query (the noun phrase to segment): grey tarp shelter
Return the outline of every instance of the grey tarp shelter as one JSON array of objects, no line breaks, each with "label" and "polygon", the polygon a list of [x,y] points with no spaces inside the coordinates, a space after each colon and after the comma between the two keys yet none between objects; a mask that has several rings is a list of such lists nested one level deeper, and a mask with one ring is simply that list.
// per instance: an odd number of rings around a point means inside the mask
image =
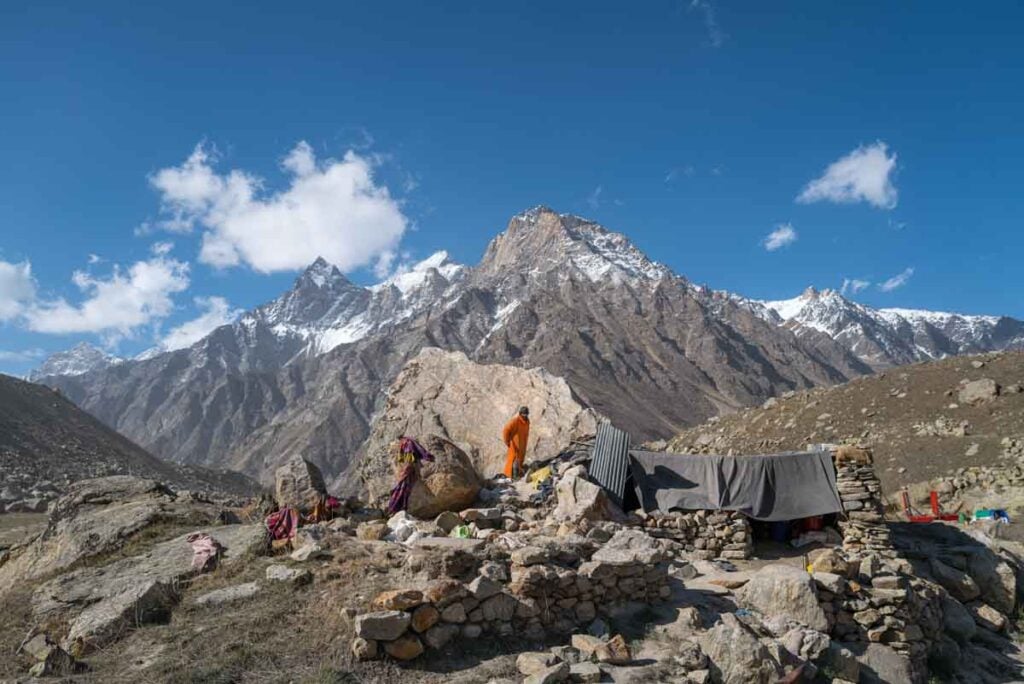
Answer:
[{"label": "grey tarp shelter", "polygon": [[842,506],[836,486],[836,476],[831,454],[827,452],[812,452],[731,456],[709,455],[687,455],[631,450],[628,455],[630,475],[640,502],[645,511],[694,510],[724,510],[739,511],[753,519],[767,521],[783,521],[842,512]]}]

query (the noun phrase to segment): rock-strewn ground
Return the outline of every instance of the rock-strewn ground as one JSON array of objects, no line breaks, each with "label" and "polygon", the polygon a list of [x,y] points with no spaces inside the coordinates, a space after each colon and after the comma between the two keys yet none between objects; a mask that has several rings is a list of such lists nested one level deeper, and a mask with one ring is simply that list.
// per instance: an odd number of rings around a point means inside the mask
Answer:
[{"label": "rock-strewn ground", "polygon": [[833,387],[786,394],[766,402],[762,407],[749,409],[690,428],[666,444],[669,452],[754,454],[803,449],[814,443],[855,443],[871,447],[882,486],[891,498],[901,486],[932,480],[971,466],[1001,466],[1014,464],[1019,456],[1007,440],[1024,439],[1024,352],[1007,352],[955,358],[897,368]]}]

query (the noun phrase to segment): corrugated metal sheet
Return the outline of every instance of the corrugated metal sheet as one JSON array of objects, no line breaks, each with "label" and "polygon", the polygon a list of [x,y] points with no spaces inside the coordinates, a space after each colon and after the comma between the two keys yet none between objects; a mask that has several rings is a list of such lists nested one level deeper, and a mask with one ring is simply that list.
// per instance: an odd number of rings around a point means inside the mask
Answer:
[{"label": "corrugated metal sheet", "polygon": [[628,473],[628,456],[630,445],[629,434],[612,426],[610,422],[605,420],[599,424],[593,450],[589,472],[590,478],[605,489],[615,504],[622,507]]}]

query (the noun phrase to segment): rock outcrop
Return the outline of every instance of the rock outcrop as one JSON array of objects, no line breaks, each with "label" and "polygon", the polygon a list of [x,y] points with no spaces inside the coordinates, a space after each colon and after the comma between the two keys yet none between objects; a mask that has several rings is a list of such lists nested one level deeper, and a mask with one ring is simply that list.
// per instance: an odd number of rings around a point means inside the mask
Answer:
[{"label": "rock outcrop", "polygon": [[220,506],[196,500],[188,495],[178,496],[158,481],[128,476],[113,476],[74,483],[63,496],[55,502],[45,531],[36,539],[27,544],[8,562],[0,567],[0,593],[20,582],[63,570],[83,560],[108,553],[119,548],[134,535],[154,523],[215,523],[221,510]]},{"label": "rock outcrop", "polygon": [[[122,559],[101,567],[85,567],[59,576],[41,585],[33,594],[33,611],[41,619],[45,617],[61,617],[69,622],[64,646],[76,653],[87,652],[103,646],[126,630],[142,624],[165,620],[178,600],[181,584],[198,573],[192,564],[193,551],[185,535],[156,545],[142,555]],[[232,525],[205,529],[226,549],[222,563],[229,564],[245,558],[247,554],[262,552],[267,546],[267,535],[264,525]]]}]

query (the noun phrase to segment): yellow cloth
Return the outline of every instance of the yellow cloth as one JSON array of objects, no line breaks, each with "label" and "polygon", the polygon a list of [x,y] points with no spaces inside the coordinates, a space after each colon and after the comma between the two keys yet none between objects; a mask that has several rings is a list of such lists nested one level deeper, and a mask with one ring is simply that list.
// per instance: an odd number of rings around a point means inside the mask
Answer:
[{"label": "yellow cloth", "polygon": [[540,484],[551,477],[552,471],[550,466],[545,466],[545,467],[535,471],[529,476],[528,481],[535,487],[539,487]]}]

